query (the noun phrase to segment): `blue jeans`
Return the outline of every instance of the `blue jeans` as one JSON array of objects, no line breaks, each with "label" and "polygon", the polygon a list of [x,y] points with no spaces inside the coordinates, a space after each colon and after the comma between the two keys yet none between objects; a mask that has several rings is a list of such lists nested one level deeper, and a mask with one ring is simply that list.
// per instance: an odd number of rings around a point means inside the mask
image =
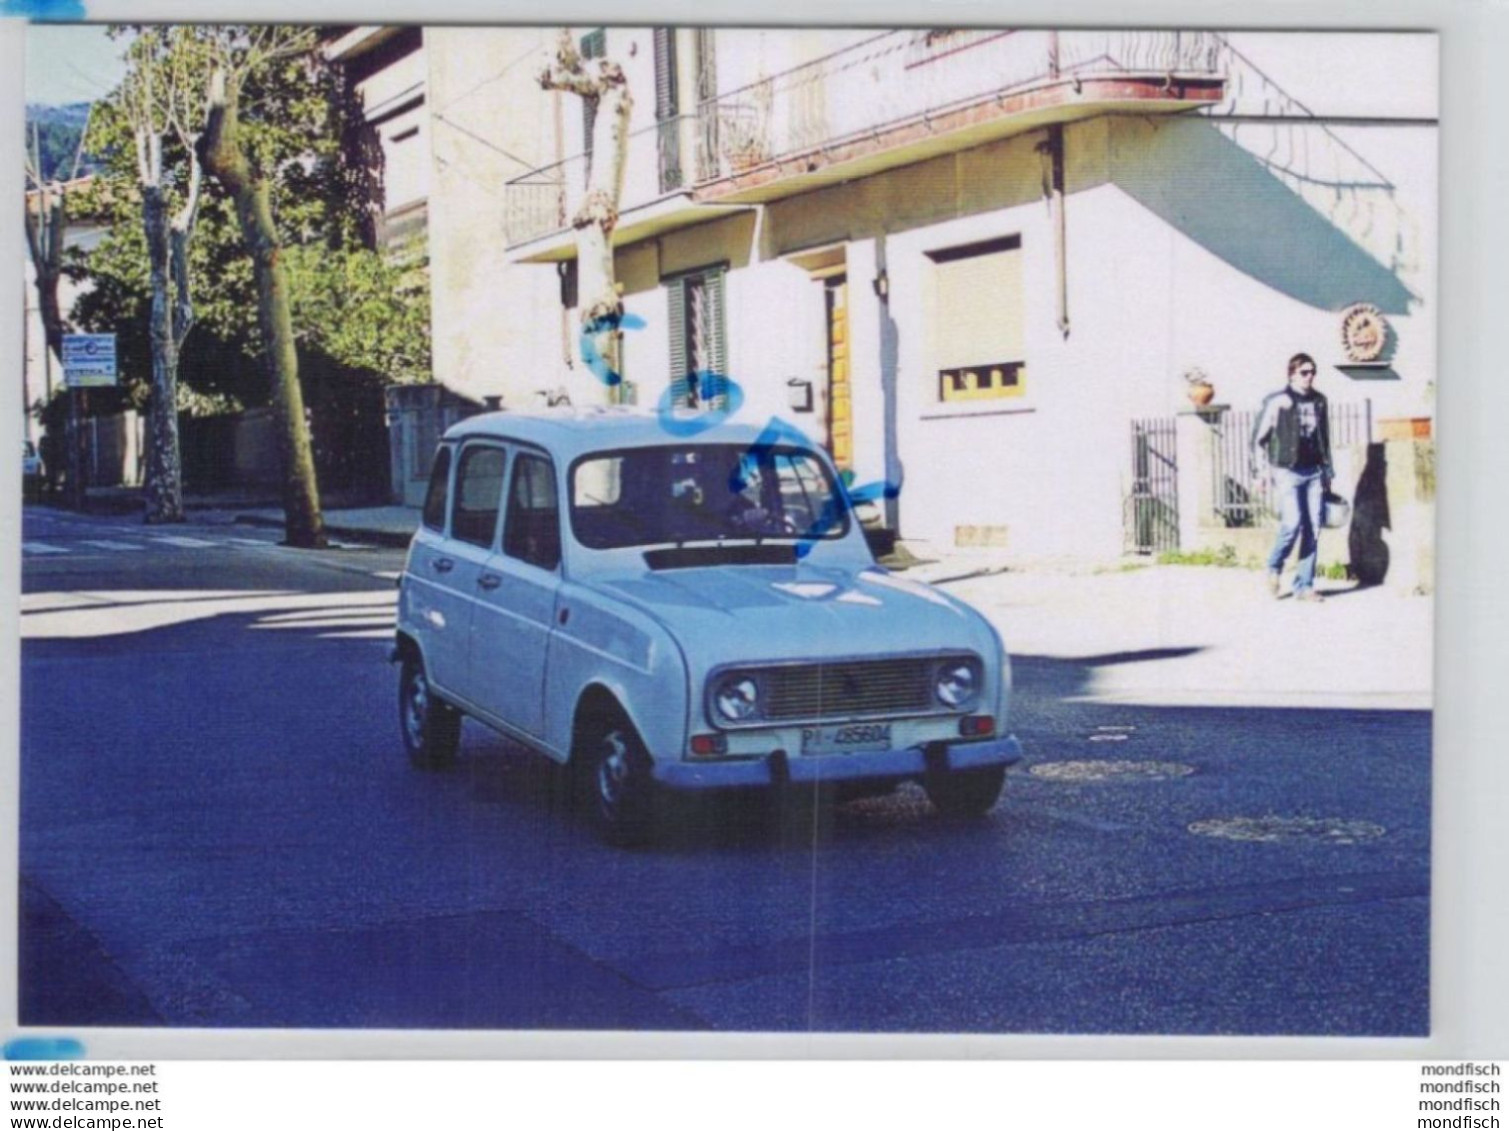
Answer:
[{"label": "blue jeans", "polygon": [[1267,562],[1268,570],[1278,573],[1297,540],[1299,544],[1297,573],[1294,590],[1297,594],[1313,588],[1318,552],[1318,532],[1321,528],[1324,490],[1323,473],[1319,470],[1300,472],[1276,467],[1272,469],[1276,503],[1278,507],[1280,523],[1278,536]]}]

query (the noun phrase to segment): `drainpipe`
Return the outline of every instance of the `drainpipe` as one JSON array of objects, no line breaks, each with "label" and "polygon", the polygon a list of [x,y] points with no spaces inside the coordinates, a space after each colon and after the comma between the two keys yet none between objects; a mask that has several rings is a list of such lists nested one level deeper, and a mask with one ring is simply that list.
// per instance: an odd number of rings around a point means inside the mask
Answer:
[{"label": "drainpipe", "polygon": [[1047,138],[1036,147],[1044,163],[1044,193],[1049,202],[1054,229],[1057,313],[1057,326],[1066,341],[1070,334],[1067,287],[1065,189],[1064,144],[1063,125],[1048,126]]},{"label": "drainpipe", "polygon": [[904,470],[899,454],[897,389],[898,381],[898,340],[897,325],[891,314],[890,307],[887,256],[887,236],[883,233],[875,237],[875,271],[874,289],[879,299],[880,329],[880,370],[883,405],[883,428],[884,480],[888,486],[897,489],[886,491],[883,501],[883,511],[887,528],[899,538],[899,489],[903,482]]}]

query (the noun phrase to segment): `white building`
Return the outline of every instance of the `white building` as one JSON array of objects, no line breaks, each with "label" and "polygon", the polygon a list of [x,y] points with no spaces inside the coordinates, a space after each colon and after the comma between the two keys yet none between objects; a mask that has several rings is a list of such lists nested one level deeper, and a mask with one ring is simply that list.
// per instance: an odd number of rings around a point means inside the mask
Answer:
[{"label": "white building", "polygon": [[[782,416],[825,444],[857,480],[901,483],[890,519],[908,539],[1004,545],[1016,554],[1107,557],[1123,550],[1136,475],[1131,422],[1190,410],[1182,374],[1195,367],[1210,375],[1220,404],[1249,409],[1284,380],[1286,358],[1305,350],[1321,361],[1323,390],[1373,421],[1430,417],[1435,375],[1436,42],[1429,35],[1235,35],[1154,31],[890,31],[606,28],[573,30],[584,54],[618,61],[635,100],[615,259],[627,313],[623,373],[640,404],[657,404],[688,371],[718,370],[743,390],[742,420]],[[603,399],[603,387],[579,357],[572,219],[586,180],[589,113],[577,96],[543,91],[538,82],[555,30],[439,28],[424,31],[431,166],[427,185],[437,379],[462,394],[524,408],[563,388],[577,404]],[[1342,348],[1342,313],[1360,303],[1378,308],[1390,328],[1382,357],[1356,365]]]}]

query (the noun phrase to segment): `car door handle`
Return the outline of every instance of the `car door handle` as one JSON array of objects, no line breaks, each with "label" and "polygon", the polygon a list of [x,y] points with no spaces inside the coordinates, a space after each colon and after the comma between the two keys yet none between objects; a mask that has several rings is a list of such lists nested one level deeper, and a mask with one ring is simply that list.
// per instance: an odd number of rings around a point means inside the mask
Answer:
[{"label": "car door handle", "polygon": [[453,560],[446,558],[439,558],[432,561],[432,567],[435,572],[442,573],[448,573],[453,569],[455,564]]},{"label": "car door handle", "polygon": [[499,575],[489,574],[484,574],[479,577],[478,584],[480,588],[491,591],[496,589],[501,585],[502,579]]}]

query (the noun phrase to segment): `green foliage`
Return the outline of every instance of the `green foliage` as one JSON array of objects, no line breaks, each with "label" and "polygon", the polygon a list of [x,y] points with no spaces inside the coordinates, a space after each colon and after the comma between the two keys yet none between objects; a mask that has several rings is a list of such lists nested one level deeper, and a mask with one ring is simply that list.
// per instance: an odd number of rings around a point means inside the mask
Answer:
[{"label": "green foliage", "polygon": [[408,383],[429,379],[430,358],[428,274],[398,269],[379,254],[361,247],[343,247],[334,252],[308,244],[290,249],[285,259],[293,291],[294,322],[301,341],[349,369],[371,371],[387,383]]},{"label": "green foliage", "polygon": [[[341,139],[354,136],[360,124],[360,109],[345,99],[339,76],[313,53],[276,61],[249,74],[241,91],[240,126],[249,153],[269,178],[292,291],[292,306],[301,354],[322,355],[336,364],[309,366],[305,381],[345,369],[379,384],[427,379],[430,365],[428,278],[425,270],[398,270],[370,247],[372,207],[370,172],[347,160]],[[180,373],[180,409],[201,413],[265,404],[269,398],[253,272],[229,198],[215,179],[206,175],[189,259],[195,324],[184,343]],[[90,147],[102,155],[102,170],[87,200],[69,207],[98,213],[109,228],[93,251],[73,253],[66,269],[71,278],[89,283],[74,307],[74,321],[85,331],[117,333],[121,381],[136,405],[146,403],[152,362],[148,335],[151,302],[134,141],[118,93],[97,105],[90,127]],[[172,210],[181,207],[189,162],[172,133],[164,137],[165,192]],[[236,36],[238,29],[200,29],[197,34]]]},{"label": "green foliage", "polygon": [[1158,555],[1157,562],[1163,565],[1186,565],[1209,566],[1224,568],[1253,568],[1253,563],[1240,561],[1235,547],[1227,544],[1213,550],[1207,549],[1192,551],[1167,551]]}]

